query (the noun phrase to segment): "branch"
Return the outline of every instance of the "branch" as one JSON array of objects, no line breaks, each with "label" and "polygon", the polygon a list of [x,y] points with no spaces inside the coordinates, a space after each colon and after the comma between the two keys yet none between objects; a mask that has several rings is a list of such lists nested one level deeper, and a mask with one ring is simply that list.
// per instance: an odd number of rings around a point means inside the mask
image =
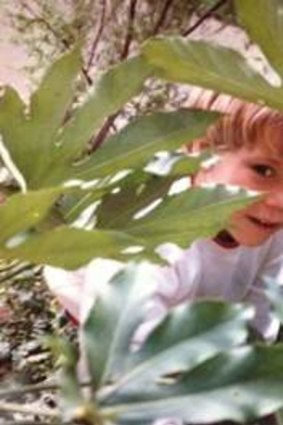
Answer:
[{"label": "branch", "polygon": [[174,0],[167,0],[164,5],[164,7],[156,24],[152,32],[152,35],[157,35],[164,22],[166,20],[167,14]]},{"label": "branch", "polygon": [[182,36],[186,37],[187,36],[197,29],[200,25],[214,13],[228,2],[231,0],[219,0],[202,15],[195,23],[185,31],[182,34]]},{"label": "branch", "polygon": [[101,146],[105,139],[108,133],[116,118],[120,113],[120,111],[119,111],[114,114],[108,117],[92,143],[90,143],[90,147],[89,148],[88,153],[91,153],[95,151]]},{"label": "branch", "polygon": [[[136,8],[138,0],[131,0],[129,8],[128,21],[127,31],[126,34],[125,41],[120,57],[121,61],[127,58],[129,53],[131,43],[133,39],[134,22],[136,13]],[[119,115],[120,111],[119,111],[114,114],[108,117],[101,129],[95,138],[90,144],[88,152],[91,153],[98,149],[104,141],[107,135],[117,116]]]},{"label": "branch", "polygon": [[134,23],[136,11],[136,7],[138,0],[131,0],[129,8],[128,24],[124,47],[123,47],[120,59],[123,60],[127,58],[129,53],[130,47],[133,37]]},{"label": "branch", "polygon": [[103,32],[105,20],[106,10],[106,4],[105,0],[101,0],[102,2],[102,8],[100,22],[99,27],[94,39],[91,47],[90,54],[87,64],[86,69],[86,71],[89,71],[93,63],[93,61],[98,44],[100,39]]},{"label": "branch", "polygon": [[[23,0],[22,5],[27,11],[28,11],[32,18],[45,25],[46,27],[53,35],[62,45],[64,49],[70,49],[70,45],[65,38],[62,37],[54,28],[44,17],[40,16],[38,16],[36,12],[24,1]],[[85,78],[88,85],[92,85],[93,82],[91,78],[88,73],[88,70],[83,67],[82,68],[82,72]]]}]

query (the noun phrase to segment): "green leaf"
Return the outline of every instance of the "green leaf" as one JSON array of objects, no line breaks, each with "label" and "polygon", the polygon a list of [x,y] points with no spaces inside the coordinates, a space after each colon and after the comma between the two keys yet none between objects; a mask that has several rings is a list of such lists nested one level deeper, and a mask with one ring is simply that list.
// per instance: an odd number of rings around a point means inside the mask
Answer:
[{"label": "green leaf", "polygon": [[234,50],[214,45],[201,41],[189,41],[179,37],[158,37],[152,39],[145,44],[142,49],[145,56],[151,65],[155,67],[155,75],[166,80],[183,83],[193,84],[220,92],[224,92],[236,97],[242,98],[252,102],[264,104],[283,110],[283,103],[282,99],[283,89],[273,87],[258,73],[250,67],[248,65],[244,57]]},{"label": "green leaf", "polygon": [[20,101],[18,97],[11,89],[7,89],[0,110],[0,131],[3,135],[4,143],[17,167],[23,175],[31,188],[40,186],[40,177],[42,173],[50,172],[50,159],[51,153],[55,146],[56,137],[72,99],[74,92],[73,87],[75,79],[81,66],[81,62],[78,51],[75,50],[70,53],[66,54],[49,69],[40,86],[32,96],[28,112],[25,112],[26,108]]},{"label": "green leaf", "polygon": [[[116,423],[129,424],[147,423],[156,419],[167,418],[176,418],[192,423],[207,423],[225,420],[231,420],[243,423],[251,421],[258,417],[267,415],[279,409],[283,404],[283,372],[282,368],[283,356],[283,345],[276,346],[261,346],[236,348],[226,353],[222,353],[217,356],[206,361],[182,374],[174,380],[155,383],[155,387],[159,392],[152,394],[152,388],[140,387],[138,398],[129,392],[121,404],[114,405],[114,397],[112,406],[103,408],[101,412],[105,417],[111,417]],[[159,394],[163,394],[160,399]]]},{"label": "green leaf", "polygon": [[59,226],[53,230],[39,234],[31,235],[23,242],[12,248],[0,247],[0,257],[5,258],[26,260],[35,263],[42,264],[46,264],[69,269],[75,269],[88,262],[95,257],[99,257],[120,259],[126,259],[122,251],[130,246],[137,245],[137,241],[133,238],[121,232],[96,230],[89,231],[72,228],[65,226]]},{"label": "green leaf", "polygon": [[72,164],[82,152],[90,138],[98,131],[106,118],[120,109],[129,100],[140,91],[145,80],[151,73],[151,68],[142,57],[133,58],[112,68],[103,75],[97,83],[94,92],[85,103],[77,108],[63,127],[64,120],[74,95],[74,83],[81,65],[81,61],[77,50],[74,50],[53,65],[32,97],[29,112],[17,95],[12,89],[8,89],[1,103],[0,114],[0,131],[3,136],[4,143],[9,152],[14,163],[23,175],[30,189],[46,186],[52,186],[51,181],[57,184],[76,176],[77,168]]},{"label": "green leaf", "polygon": [[183,247],[187,247],[195,238],[213,236],[220,230],[227,226],[231,215],[234,211],[241,209],[249,203],[254,202],[254,198],[247,195],[246,191],[241,190],[235,194],[224,187],[220,185],[213,188],[193,188],[189,190],[173,196],[165,196],[163,200],[150,212],[141,218],[125,216],[125,221],[122,216],[118,215],[119,221],[116,228],[114,220],[112,229],[114,229],[125,232],[138,240],[147,247],[155,247],[164,242],[173,242]]},{"label": "green leaf", "polygon": [[283,4],[281,0],[236,0],[235,2],[237,15],[240,21],[243,25],[253,41],[253,42],[258,44],[265,55],[270,62],[273,68],[277,70],[283,79],[283,48],[282,44],[283,34]]},{"label": "green leaf", "polygon": [[10,238],[12,238],[23,232],[33,228],[42,221],[45,216],[46,216],[56,200],[63,190],[64,189],[58,187],[37,191],[30,191],[26,193],[16,194],[8,198],[6,202],[0,206],[0,223],[1,227],[0,244],[6,244]]},{"label": "green leaf", "polygon": [[123,228],[126,223],[131,220],[136,213],[146,207],[151,203],[161,198],[167,194],[169,188],[176,179],[174,176],[162,177],[155,176],[142,172],[137,172],[123,180],[117,190],[106,195],[97,209],[97,222],[96,226],[99,228]]},{"label": "green leaf", "polygon": [[115,66],[109,70],[98,80],[93,94],[89,98],[76,112],[72,118],[67,124],[59,140],[61,146],[58,150],[58,161],[74,159],[77,155],[81,153],[82,149],[90,139],[99,129],[105,118],[121,109],[126,102],[139,93],[146,79],[151,75],[152,71],[151,67],[147,64],[141,56],[137,56]]},{"label": "green leaf", "polygon": [[[88,180],[114,174],[123,169],[131,169],[144,167],[156,151],[165,150],[176,149],[185,143],[203,135],[207,127],[213,123],[219,116],[217,113],[187,110],[181,110],[177,112],[163,113],[155,113],[149,116],[136,119],[117,134],[109,138],[107,142],[84,162],[76,167],[72,167],[72,171],[68,170],[66,176],[72,173],[74,178],[84,179]],[[50,174],[48,178],[49,184],[53,184],[58,178],[54,169],[54,173]],[[60,179],[64,178],[61,174]]]},{"label": "green leaf", "polygon": [[[168,376],[179,374],[194,368],[222,351],[245,342],[247,335],[247,320],[252,317],[252,309],[236,305],[232,306],[219,301],[212,302],[197,302],[177,307],[172,310],[152,333],[139,350],[134,353],[130,352],[129,342],[126,338],[124,345],[120,342],[120,351],[116,352],[116,361],[112,361],[111,377],[119,379],[103,400],[103,404],[112,405],[126,402],[145,401],[150,397],[154,399],[160,399],[166,395],[166,386],[162,386],[162,378]],[[128,344],[126,351],[125,343]]]},{"label": "green leaf", "polygon": [[154,282],[151,274],[146,265],[141,265],[137,267],[129,264],[126,268],[114,276],[105,288],[98,288],[98,297],[86,323],[83,330],[84,345],[87,353],[89,367],[92,381],[96,389],[100,387],[113,379],[113,367],[117,365],[122,358],[124,351],[128,350],[130,341],[138,325],[142,321],[145,311],[145,301],[152,290]]}]

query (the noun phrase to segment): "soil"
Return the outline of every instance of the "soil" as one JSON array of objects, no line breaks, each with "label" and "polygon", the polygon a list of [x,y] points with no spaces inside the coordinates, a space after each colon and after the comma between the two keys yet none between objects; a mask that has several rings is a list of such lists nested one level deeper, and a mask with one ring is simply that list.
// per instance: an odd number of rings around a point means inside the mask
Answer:
[{"label": "soil", "polygon": [[[0,391],[0,403],[15,403],[31,407],[35,410],[43,408],[53,409],[57,407],[56,392],[49,390],[39,391],[25,391],[21,394],[12,392],[16,389],[28,386],[49,385],[55,382],[57,368],[56,360],[43,339],[48,335],[62,336],[76,343],[77,334],[75,326],[71,323],[50,292],[42,279],[41,268],[13,262],[9,264],[0,262],[0,380],[1,384]],[[32,423],[43,423],[44,419],[35,414],[26,414],[22,412],[6,413],[0,412],[0,425]]]}]

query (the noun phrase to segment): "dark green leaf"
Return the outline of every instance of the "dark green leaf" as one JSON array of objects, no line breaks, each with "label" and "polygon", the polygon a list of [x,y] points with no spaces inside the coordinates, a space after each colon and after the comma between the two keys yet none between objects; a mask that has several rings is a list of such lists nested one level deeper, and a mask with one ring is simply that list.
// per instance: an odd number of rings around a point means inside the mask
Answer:
[{"label": "dark green leaf", "polygon": [[166,386],[161,385],[164,377],[190,370],[217,354],[234,346],[244,343],[247,336],[246,321],[252,317],[252,310],[238,305],[230,306],[221,302],[216,301],[208,303],[200,302],[174,308],[171,312],[153,332],[148,339],[136,353],[130,353],[122,346],[122,353],[116,353],[117,359],[113,364],[113,376],[121,379],[114,385],[107,398],[102,402],[110,405],[124,403],[140,402],[159,399],[166,396]]},{"label": "dark green leaf", "polygon": [[86,323],[84,327],[84,341],[89,362],[89,366],[92,380],[96,389],[114,378],[113,373],[113,369],[117,369],[117,362],[122,361],[124,353],[129,350],[129,344],[136,329],[138,324],[142,321],[145,311],[145,301],[153,288],[153,277],[146,265],[141,265],[137,267],[130,265],[122,271],[117,274],[105,288],[98,288],[98,297]]},{"label": "dark green leaf", "polygon": [[283,345],[273,346],[243,347],[235,349],[212,358],[180,376],[175,383],[161,382],[157,385],[164,396],[160,399],[152,396],[151,391],[144,387],[140,389],[144,397],[139,396],[139,400],[130,397],[121,404],[102,409],[103,416],[115,418],[116,423],[130,424],[147,423],[156,419],[165,418],[176,418],[192,423],[207,423],[225,420],[231,420],[243,423],[251,421],[257,417],[267,415],[279,409],[283,404],[283,372],[282,368],[283,356]]}]

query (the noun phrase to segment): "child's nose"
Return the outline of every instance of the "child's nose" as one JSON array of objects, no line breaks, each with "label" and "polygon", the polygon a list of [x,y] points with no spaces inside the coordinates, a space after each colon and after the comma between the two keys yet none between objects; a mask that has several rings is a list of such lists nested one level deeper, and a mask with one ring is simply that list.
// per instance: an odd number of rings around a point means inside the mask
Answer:
[{"label": "child's nose", "polygon": [[270,206],[271,207],[283,209],[283,187],[281,190],[277,190],[271,191],[266,195],[265,201],[266,205]]}]

